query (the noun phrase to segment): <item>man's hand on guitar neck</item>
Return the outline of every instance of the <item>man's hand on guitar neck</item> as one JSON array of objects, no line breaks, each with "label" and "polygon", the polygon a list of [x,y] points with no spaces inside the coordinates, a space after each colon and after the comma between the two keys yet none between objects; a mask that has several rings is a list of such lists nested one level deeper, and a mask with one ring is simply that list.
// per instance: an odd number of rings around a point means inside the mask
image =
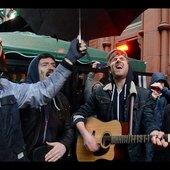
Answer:
[{"label": "man's hand on guitar neck", "polygon": [[165,141],[164,136],[165,135],[164,132],[156,130],[153,131],[149,134],[153,136],[151,139],[152,143],[159,146],[163,146],[165,149],[168,145],[168,143],[169,142]]}]

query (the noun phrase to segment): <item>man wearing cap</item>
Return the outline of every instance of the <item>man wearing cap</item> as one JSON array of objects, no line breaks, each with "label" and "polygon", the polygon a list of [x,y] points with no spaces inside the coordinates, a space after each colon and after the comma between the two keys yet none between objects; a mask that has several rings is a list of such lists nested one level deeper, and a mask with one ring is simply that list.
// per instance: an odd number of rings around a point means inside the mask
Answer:
[{"label": "man wearing cap", "polygon": [[[101,149],[100,145],[96,141],[95,134],[97,130],[93,130],[92,134],[87,130],[85,126],[87,118],[92,116],[96,116],[99,120],[106,123],[113,120],[117,120],[123,122],[127,124],[129,128],[127,133],[134,135],[144,134],[145,133],[153,135],[152,139],[152,143],[160,146],[167,147],[168,144],[163,137],[164,132],[161,132],[154,122],[153,117],[154,116],[147,113],[143,114],[143,110],[145,105],[146,100],[149,94],[148,90],[141,87],[135,86],[133,79],[133,75],[131,66],[126,52],[118,50],[112,50],[108,55],[107,60],[108,68],[110,75],[110,83],[104,86],[97,88],[95,92],[92,93],[88,100],[85,104],[81,106],[77,112],[73,114],[73,122],[83,139],[84,146],[88,151],[95,152]],[[144,161],[145,159],[144,144],[139,143],[130,141],[129,144],[120,144],[119,148],[123,148],[124,156],[120,158],[115,154],[120,152],[118,150],[114,155],[113,160],[120,160],[118,159],[129,161]],[[122,125],[122,133],[125,130]],[[109,134],[109,128],[105,129]],[[134,95],[134,101],[131,100]],[[145,122],[147,118],[147,122]]]}]

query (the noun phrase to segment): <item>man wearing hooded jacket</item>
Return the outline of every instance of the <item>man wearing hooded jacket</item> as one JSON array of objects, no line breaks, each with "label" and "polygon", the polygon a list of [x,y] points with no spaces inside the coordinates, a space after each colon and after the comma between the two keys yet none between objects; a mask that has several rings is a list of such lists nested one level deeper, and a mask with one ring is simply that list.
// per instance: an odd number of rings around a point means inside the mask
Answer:
[{"label": "man wearing hooded jacket", "polygon": [[[100,120],[106,122],[116,119],[122,122],[126,122],[130,127],[130,114],[131,96],[130,92],[131,90],[131,86],[134,86],[132,70],[126,52],[118,50],[113,50],[108,54],[107,61],[110,74],[110,78],[111,82],[104,86],[99,87],[96,91],[92,93],[87,102],[83,105],[80,108],[77,112],[73,114],[73,122],[83,139],[83,143],[86,149],[91,152],[95,152],[100,150],[100,145],[96,142],[95,135],[95,130],[93,131],[94,133],[92,134],[87,130],[85,124],[86,118],[92,116],[96,116]],[[135,86],[136,94],[134,100],[133,111],[132,134],[135,135],[142,134],[145,132],[148,134],[153,135],[152,142],[160,146],[167,147],[168,143],[162,138],[164,133],[160,131],[154,122],[153,115],[145,113],[145,116],[143,113],[143,108],[144,110],[146,100],[149,95],[149,91],[143,88]],[[125,151],[123,160],[136,161],[144,161],[145,157],[142,144],[133,142],[126,145],[120,145],[120,148],[123,147],[123,151]],[[119,159],[115,154],[114,158]],[[105,130],[109,133],[109,129]],[[144,128],[141,127],[144,126]]]},{"label": "man wearing hooded jacket", "polygon": [[[73,139],[73,130],[70,117],[70,107],[69,103],[67,99],[62,92],[58,92],[56,96],[47,104],[37,109],[32,109],[29,107],[21,110],[21,121],[26,148],[28,156],[32,161],[50,161],[52,162],[60,160],[61,161],[66,161],[69,157],[70,152]],[[45,80],[54,70],[56,66],[55,59],[52,55],[47,53],[43,53],[33,59],[29,66],[26,81],[28,83],[35,83],[39,81]],[[45,148],[47,149],[45,153]]]},{"label": "man wearing hooded jacket", "polygon": [[[170,94],[169,85],[167,80],[164,74],[160,72],[156,72],[152,74],[151,80],[149,88],[151,95],[147,102],[148,103],[145,108],[144,112],[149,112],[153,115],[157,125],[161,130],[168,134],[170,132],[167,132],[167,127],[169,126],[167,114],[167,107],[170,102]],[[146,157],[146,161],[165,161],[169,160],[169,156],[167,156],[169,151],[169,147],[165,148],[159,148],[159,149],[155,147],[151,144],[146,144],[146,153],[147,151]]]}]

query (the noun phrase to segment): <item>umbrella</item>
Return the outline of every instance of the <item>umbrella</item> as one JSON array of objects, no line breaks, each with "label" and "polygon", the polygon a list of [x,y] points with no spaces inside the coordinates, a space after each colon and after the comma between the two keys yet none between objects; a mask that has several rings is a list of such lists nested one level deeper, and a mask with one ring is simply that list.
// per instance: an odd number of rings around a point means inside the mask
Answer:
[{"label": "umbrella", "polygon": [[46,8],[45,9],[37,8],[33,9],[29,8],[16,8],[16,10],[22,18],[26,21],[33,31],[35,33],[41,35],[46,35],[57,38],[57,39],[61,39],[69,41],[75,38],[81,31],[81,37],[85,40],[89,40],[97,38],[120,35],[127,26],[138,16],[147,8],[80,8],[82,9],[76,8],[54,8],[50,9]]}]

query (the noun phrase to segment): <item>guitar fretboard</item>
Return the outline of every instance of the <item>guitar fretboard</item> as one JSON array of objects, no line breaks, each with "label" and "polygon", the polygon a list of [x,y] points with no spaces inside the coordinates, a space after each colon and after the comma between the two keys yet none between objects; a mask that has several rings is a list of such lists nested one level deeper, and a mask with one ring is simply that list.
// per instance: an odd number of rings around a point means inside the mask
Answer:
[{"label": "guitar fretboard", "polygon": [[[104,139],[106,142],[110,142],[112,144],[121,144],[136,143],[150,143],[151,141],[151,137],[153,136],[149,135],[123,135],[121,136],[105,136]],[[167,135],[164,135],[164,138],[167,139]]]},{"label": "guitar fretboard", "polygon": [[122,144],[126,143],[124,144],[129,143],[149,143],[151,140],[151,136],[149,135],[123,135],[121,136],[112,136],[111,139],[111,143],[114,144]]}]

